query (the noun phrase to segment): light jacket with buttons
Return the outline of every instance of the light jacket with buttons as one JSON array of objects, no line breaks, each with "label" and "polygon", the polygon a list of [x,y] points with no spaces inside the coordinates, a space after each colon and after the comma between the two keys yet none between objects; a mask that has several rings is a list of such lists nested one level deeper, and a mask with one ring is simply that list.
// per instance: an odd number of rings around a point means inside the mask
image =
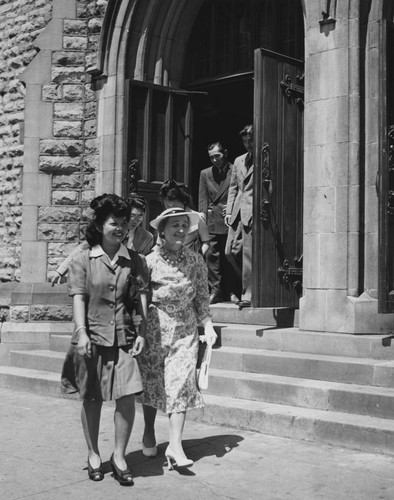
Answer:
[{"label": "light jacket with buttons", "polygon": [[[85,250],[77,255],[70,264],[68,279],[68,290],[70,296],[85,295],[86,320],[87,332],[92,342],[98,345],[109,347],[115,345],[120,347],[131,344],[135,336],[135,330],[132,320],[130,307],[125,307],[125,300],[128,304],[134,300],[138,300],[139,293],[146,293],[148,288],[148,272],[145,259],[142,255],[121,245],[112,264],[99,244],[91,249]],[[136,276],[130,275],[130,269],[135,269]],[[71,342],[75,343],[79,340],[74,335]],[[128,296],[126,300],[126,292],[129,288]],[[132,263],[132,259],[136,259],[136,263]]]}]

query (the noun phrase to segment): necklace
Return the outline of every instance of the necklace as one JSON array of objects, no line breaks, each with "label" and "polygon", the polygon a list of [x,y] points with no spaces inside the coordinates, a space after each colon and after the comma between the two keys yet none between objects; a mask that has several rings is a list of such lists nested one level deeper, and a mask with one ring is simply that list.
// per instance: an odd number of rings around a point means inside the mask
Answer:
[{"label": "necklace", "polygon": [[170,252],[175,255],[171,255],[168,251],[163,248],[161,250],[161,254],[162,258],[172,266],[175,266],[183,261],[184,257],[183,251],[182,247],[180,250],[174,252]]}]

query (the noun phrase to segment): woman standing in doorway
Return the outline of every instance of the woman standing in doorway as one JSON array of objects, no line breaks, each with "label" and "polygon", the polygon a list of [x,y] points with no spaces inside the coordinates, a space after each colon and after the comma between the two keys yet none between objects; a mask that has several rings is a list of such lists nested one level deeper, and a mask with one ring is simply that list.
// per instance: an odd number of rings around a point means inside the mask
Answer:
[{"label": "woman standing in doorway", "polygon": [[191,197],[186,188],[177,184],[173,179],[171,179],[164,182],[160,190],[160,197],[165,209],[174,208],[181,208],[188,212],[192,212],[198,216],[198,223],[195,229],[188,234],[187,234],[184,245],[190,249],[201,252],[204,257],[210,245],[210,237],[205,220],[205,215],[192,209],[192,202]]}]

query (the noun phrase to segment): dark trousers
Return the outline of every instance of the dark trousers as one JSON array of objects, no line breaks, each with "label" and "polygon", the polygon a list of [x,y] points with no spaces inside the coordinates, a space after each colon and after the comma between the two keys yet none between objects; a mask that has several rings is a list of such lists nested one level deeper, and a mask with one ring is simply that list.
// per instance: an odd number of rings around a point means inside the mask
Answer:
[{"label": "dark trousers", "polygon": [[210,234],[211,238],[210,247],[205,256],[206,261],[208,268],[208,279],[211,293],[228,300],[231,293],[234,293],[239,296],[241,285],[236,273],[225,255],[225,251],[227,238],[227,234]]},{"label": "dark trousers", "polygon": [[244,226],[238,216],[233,225],[229,229],[225,251],[227,259],[228,259],[236,273],[242,281],[242,300],[251,300],[251,286],[252,264],[252,228],[248,226]]}]

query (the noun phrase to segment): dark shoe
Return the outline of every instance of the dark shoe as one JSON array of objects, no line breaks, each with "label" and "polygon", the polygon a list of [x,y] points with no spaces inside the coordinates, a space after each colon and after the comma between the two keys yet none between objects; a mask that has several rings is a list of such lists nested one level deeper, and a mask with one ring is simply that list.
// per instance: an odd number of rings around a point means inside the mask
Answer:
[{"label": "dark shoe", "polygon": [[218,303],[223,302],[223,301],[222,297],[216,294],[212,294],[211,293],[209,302],[210,304],[214,304]]},{"label": "dark shoe", "polygon": [[102,463],[98,468],[94,469],[91,465],[89,460],[89,456],[87,461],[88,469],[88,474],[89,478],[93,481],[100,481],[104,479],[104,475],[102,469]]},{"label": "dark shoe", "polygon": [[252,307],[251,306],[251,302],[248,300],[241,300],[238,305],[240,310],[244,308]]},{"label": "dark shoe", "polygon": [[130,486],[134,485],[134,483],[132,475],[128,468],[126,466],[126,469],[122,470],[118,468],[114,460],[114,455],[113,453],[110,459],[110,463],[113,471],[113,475],[114,477],[121,485],[126,486]]}]

